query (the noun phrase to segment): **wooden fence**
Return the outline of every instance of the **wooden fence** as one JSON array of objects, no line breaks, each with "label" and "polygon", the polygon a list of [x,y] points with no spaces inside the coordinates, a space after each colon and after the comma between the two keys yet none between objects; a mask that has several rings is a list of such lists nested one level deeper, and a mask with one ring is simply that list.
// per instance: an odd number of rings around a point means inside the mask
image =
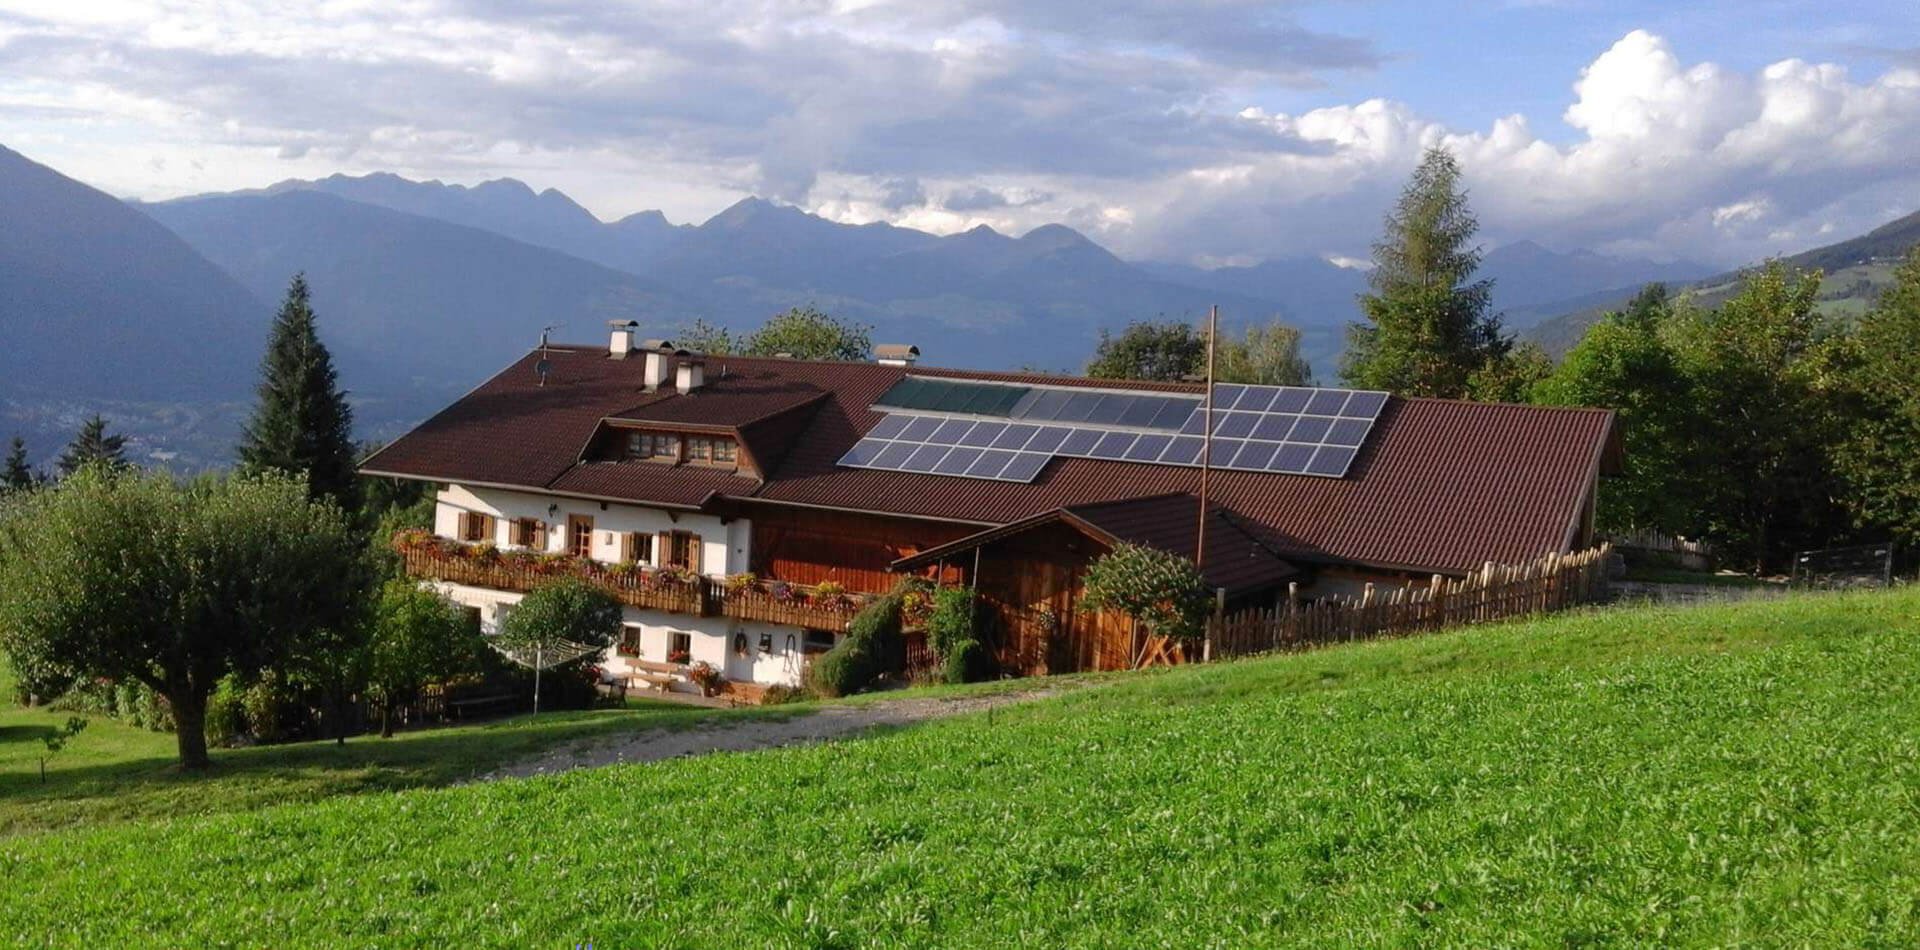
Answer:
[{"label": "wooden fence", "polygon": [[1555,611],[1606,599],[1609,544],[1596,548],[1568,555],[1549,555],[1525,564],[1504,566],[1491,564],[1461,580],[1434,575],[1427,585],[1410,585],[1382,591],[1370,583],[1361,596],[1328,598],[1303,603],[1291,591],[1287,604],[1273,609],[1255,609],[1215,618],[1209,624],[1205,655],[1215,659],[1398,635]]},{"label": "wooden fence", "polygon": [[1666,556],[1679,566],[1689,570],[1708,570],[1713,566],[1715,552],[1712,545],[1704,541],[1679,537],[1650,530],[1636,530],[1611,535],[1609,539],[1614,547],[1626,550],[1648,552]]}]

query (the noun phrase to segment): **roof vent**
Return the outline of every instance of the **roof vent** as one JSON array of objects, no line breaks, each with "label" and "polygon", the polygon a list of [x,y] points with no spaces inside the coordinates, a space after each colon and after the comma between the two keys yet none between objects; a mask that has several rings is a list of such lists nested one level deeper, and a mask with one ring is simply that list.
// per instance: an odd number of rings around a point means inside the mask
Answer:
[{"label": "roof vent", "polygon": [[873,353],[878,364],[894,366],[912,366],[921,355],[917,346],[909,344],[880,344],[873,347]]},{"label": "roof vent", "polygon": [[676,387],[683,394],[688,394],[701,387],[704,382],[704,363],[698,359],[686,359],[677,365]]},{"label": "roof vent", "polygon": [[610,333],[609,356],[615,359],[624,359],[632,351],[634,330],[638,327],[637,321],[627,320],[609,320]]},{"label": "roof vent", "polygon": [[642,348],[646,354],[643,380],[645,389],[650,392],[670,384],[674,377],[676,364],[679,358],[687,355],[686,351],[675,348],[670,341],[662,340],[643,340]]}]

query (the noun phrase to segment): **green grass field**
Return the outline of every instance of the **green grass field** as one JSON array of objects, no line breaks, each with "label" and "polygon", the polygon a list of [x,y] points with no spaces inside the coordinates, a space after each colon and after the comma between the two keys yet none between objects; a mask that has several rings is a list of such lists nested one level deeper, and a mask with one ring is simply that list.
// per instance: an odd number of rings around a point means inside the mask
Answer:
[{"label": "green grass field", "polygon": [[[178,768],[174,735],[134,728],[102,716],[90,716],[88,727],[48,761],[45,782],[40,779],[39,760],[46,754],[42,737],[64,722],[72,713],[0,705],[0,835],[86,824],[208,814],[362,793],[451,784],[485,773],[506,762],[570,740],[627,729],[684,726],[718,717],[783,714],[781,710],[717,710],[646,700],[631,700],[628,709],[549,713],[473,725],[401,733],[390,739],[356,736],[343,745],[324,741],[213,751],[214,767],[206,776],[187,775]],[[12,695],[6,683],[0,681],[0,695]]]},{"label": "green grass field", "polygon": [[1729,606],[1604,611],[1300,655],[1129,676],[1043,702],[827,746],[697,758],[520,781],[340,797],[309,803],[0,838],[0,941],[11,945],[480,946],[1122,946],[1915,945],[1920,928],[1920,589],[1894,593],[1814,596]]}]

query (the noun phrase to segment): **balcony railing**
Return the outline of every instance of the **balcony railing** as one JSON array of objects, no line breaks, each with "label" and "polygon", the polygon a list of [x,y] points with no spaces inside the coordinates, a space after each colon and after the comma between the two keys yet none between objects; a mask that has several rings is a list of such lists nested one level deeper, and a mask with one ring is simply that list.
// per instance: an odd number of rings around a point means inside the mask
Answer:
[{"label": "balcony railing", "polygon": [[716,616],[843,632],[856,613],[874,598],[871,594],[838,591],[831,586],[809,586],[741,577],[722,582],[676,570],[614,565],[569,555],[496,550],[487,545],[469,545],[417,532],[404,532],[394,538],[393,547],[402,557],[407,574],[417,579],[461,584],[505,591],[528,592],[543,583],[559,577],[579,577],[604,588],[625,605],[693,616]]},{"label": "balcony railing", "polygon": [[408,575],[419,579],[455,583],[506,591],[529,592],[542,583],[559,577],[578,576],[605,589],[622,603],[634,607],[699,616],[709,614],[705,578],[678,576],[646,569],[625,570],[580,558],[481,551],[430,543],[409,545],[400,550]]}]

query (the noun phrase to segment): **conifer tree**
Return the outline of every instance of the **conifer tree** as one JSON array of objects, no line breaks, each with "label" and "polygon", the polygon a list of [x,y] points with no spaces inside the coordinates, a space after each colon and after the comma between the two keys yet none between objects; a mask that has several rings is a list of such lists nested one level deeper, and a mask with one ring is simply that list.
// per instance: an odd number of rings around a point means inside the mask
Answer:
[{"label": "conifer tree", "polygon": [[107,433],[107,421],[97,413],[84,423],[81,430],[56,461],[56,466],[63,478],[92,463],[100,463],[112,469],[123,469],[129,465],[124,453],[125,436]]},{"label": "conifer tree", "polygon": [[1367,322],[1352,325],[1341,374],[1350,385],[1414,396],[1461,397],[1468,394],[1471,377],[1504,359],[1511,344],[1501,335],[1498,316],[1490,312],[1492,281],[1474,278],[1480,261],[1479,248],[1471,243],[1478,226],[1460,186],[1461,170],[1451,153],[1439,146],[1428,150],[1385,223],[1385,236],[1373,248],[1372,292],[1360,297]]},{"label": "conifer tree", "polygon": [[354,509],[357,496],[351,410],[337,384],[337,374],[327,349],[319,340],[305,274],[297,274],[292,280],[273,327],[261,368],[258,401],[237,453],[241,469],[251,472],[276,471],[305,478],[311,498],[330,498],[346,509]]},{"label": "conifer tree", "polygon": [[35,487],[37,479],[28,462],[24,439],[17,435],[12,437],[6,459],[0,467],[0,494],[26,490]]}]

